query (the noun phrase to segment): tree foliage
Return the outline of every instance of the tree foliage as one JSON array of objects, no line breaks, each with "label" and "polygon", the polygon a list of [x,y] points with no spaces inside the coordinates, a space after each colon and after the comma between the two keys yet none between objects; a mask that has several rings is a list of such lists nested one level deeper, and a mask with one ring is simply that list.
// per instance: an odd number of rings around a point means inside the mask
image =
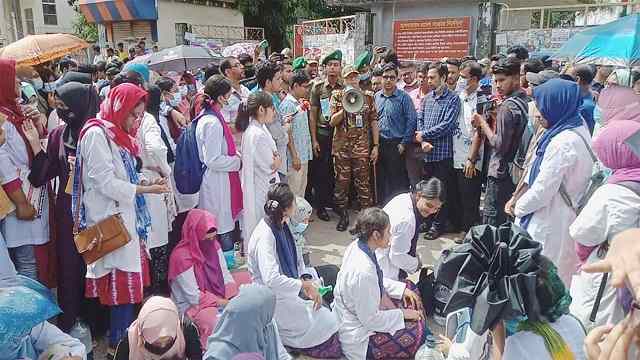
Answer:
[{"label": "tree foliage", "polygon": [[269,42],[272,49],[281,49],[290,45],[286,36],[288,30],[301,19],[307,20],[349,15],[353,13],[353,9],[342,7],[335,7],[327,6],[325,0],[238,0],[237,3],[238,10],[243,13],[246,26],[261,27],[265,29],[265,37]]},{"label": "tree foliage", "polygon": [[93,43],[98,41],[98,32],[96,24],[89,23],[81,12],[79,8],[78,0],[67,0],[67,2],[74,10],[76,16],[72,24],[75,35],[85,40],[85,41]]}]

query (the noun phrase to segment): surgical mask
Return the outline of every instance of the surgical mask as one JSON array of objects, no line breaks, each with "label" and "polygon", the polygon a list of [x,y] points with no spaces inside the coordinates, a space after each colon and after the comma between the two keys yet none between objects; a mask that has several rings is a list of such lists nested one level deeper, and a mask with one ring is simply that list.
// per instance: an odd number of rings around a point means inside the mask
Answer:
[{"label": "surgical mask", "polygon": [[169,100],[170,105],[174,107],[176,107],[180,104],[182,100],[182,96],[181,92],[176,92],[173,97],[173,98]]},{"label": "surgical mask", "polygon": [[41,90],[43,87],[43,82],[41,78],[33,78],[31,82],[35,89],[36,90]]},{"label": "surgical mask", "polygon": [[54,92],[56,89],[56,82],[48,82],[44,84],[44,91],[48,93]]},{"label": "surgical mask", "polygon": [[179,87],[179,92],[182,96],[186,96],[188,93],[188,87],[185,85]]},{"label": "surgical mask", "polygon": [[360,74],[359,77],[359,81],[366,81],[370,80],[371,76],[371,72],[367,72],[363,74]]},{"label": "surgical mask", "polygon": [[190,92],[195,92],[196,90],[196,86],[193,84],[188,84],[187,87],[187,91]]},{"label": "surgical mask", "polygon": [[457,85],[457,89],[466,89],[468,85],[468,79],[467,79],[460,77],[458,80]]},{"label": "surgical mask", "polygon": [[307,223],[301,222],[303,223],[291,224],[290,229],[292,233],[301,234],[306,231],[307,227],[308,227],[308,223]]}]

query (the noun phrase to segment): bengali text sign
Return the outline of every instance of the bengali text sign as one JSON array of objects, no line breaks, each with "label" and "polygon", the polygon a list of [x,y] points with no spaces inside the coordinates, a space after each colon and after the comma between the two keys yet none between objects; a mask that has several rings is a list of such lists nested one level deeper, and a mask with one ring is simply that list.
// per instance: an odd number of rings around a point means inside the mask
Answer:
[{"label": "bengali text sign", "polygon": [[444,57],[451,57],[460,58],[468,54],[469,49],[470,17],[463,17],[459,18],[447,18],[394,21],[394,47],[400,60],[439,60]]}]

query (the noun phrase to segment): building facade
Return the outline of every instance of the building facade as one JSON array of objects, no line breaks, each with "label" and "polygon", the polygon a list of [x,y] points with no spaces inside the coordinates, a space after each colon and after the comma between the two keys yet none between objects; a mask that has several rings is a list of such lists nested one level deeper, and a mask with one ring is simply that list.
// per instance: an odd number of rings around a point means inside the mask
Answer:
[{"label": "building facade", "polygon": [[0,0],[0,47],[28,35],[35,34],[58,33],[73,33],[73,24],[77,15],[66,0]]}]

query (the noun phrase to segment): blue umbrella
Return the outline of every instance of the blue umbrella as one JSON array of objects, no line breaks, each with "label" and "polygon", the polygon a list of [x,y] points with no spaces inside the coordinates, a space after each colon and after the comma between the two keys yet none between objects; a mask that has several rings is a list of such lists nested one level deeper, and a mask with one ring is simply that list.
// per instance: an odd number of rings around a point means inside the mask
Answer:
[{"label": "blue umbrella", "polygon": [[554,59],[561,59],[566,58],[573,59],[573,63],[609,65],[629,67],[640,65],[640,14],[636,13],[606,24],[594,27],[583,31],[575,35],[562,47],[554,54]]}]

